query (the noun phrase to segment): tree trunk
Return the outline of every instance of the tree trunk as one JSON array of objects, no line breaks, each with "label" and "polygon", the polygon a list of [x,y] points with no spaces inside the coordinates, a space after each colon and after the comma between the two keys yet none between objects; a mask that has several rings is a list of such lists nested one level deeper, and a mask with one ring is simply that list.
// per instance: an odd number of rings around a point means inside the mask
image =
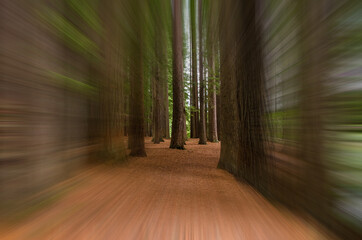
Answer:
[{"label": "tree trunk", "polygon": [[[223,139],[222,139],[220,160],[218,166],[225,169],[254,186],[261,192],[266,193],[268,177],[267,166],[264,142],[264,126],[263,122],[264,104],[264,71],[262,55],[261,30],[256,19],[256,3],[254,0],[234,1],[226,2],[222,7],[222,24],[220,28],[221,52],[221,84],[222,118],[221,122]],[[232,28],[227,31],[222,30],[227,26]]]},{"label": "tree trunk", "polygon": [[[168,96],[169,98],[168,91],[168,85],[167,70],[164,71],[165,75],[165,81],[166,79],[165,86],[165,99],[164,103],[165,113],[165,132],[164,136],[166,139],[170,139],[170,135],[169,116],[169,101]],[[164,68],[167,69],[167,63]]]},{"label": "tree trunk", "polygon": [[[144,118],[144,99],[143,74],[142,37],[142,29],[140,12],[135,10],[135,16],[137,20],[134,24],[133,28],[135,32],[136,38],[132,40],[131,52],[130,59],[131,57],[130,68],[130,105],[129,109],[130,113],[130,126],[129,139],[131,152],[130,155],[133,156],[145,157],[146,155],[144,140],[145,129],[144,126],[145,123]],[[137,0],[136,5],[140,6],[139,0]]]},{"label": "tree trunk", "polygon": [[100,82],[100,93],[101,107],[100,111],[101,115],[101,130],[103,139],[102,143],[103,147],[102,151],[103,153],[103,157],[112,160],[118,160],[116,161],[124,160],[126,155],[123,140],[121,123],[122,97],[123,80],[121,77],[121,68],[122,64],[121,59],[121,54],[119,33],[117,29],[117,25],[112,21],[112,16],[115,14],[113,10],[114,8],[114,1],[110,0],[107,0],[103,6],[102,12],[104,28],[105,30],[103,41],[104,59],[103,63],[104,63],[102,71],[102,79]]},{"label": "tree trunk", "polygon": [[[221,140],[220,122],[221,117],[220,112],[221,112],[220,107],[221,109],[220,98],[220,89],[219,70],[220,68],[219,61],[217,61],[215,72],[215,78],[216,78],[214,83],[218,86],[216,89],[217,94],[216,95],[216,111],[217,119],[216,123],[217,127],[217,134],[218,140]],[[219,55],[216,56],[218,56],[217,60],[219,60]]]},{"label": "tree trunk", "polygon": [[322,152],[323,144],[323,126],[322,122],[323,110],[323,86],[326,78],[327,60],[327,47],[328,38],[326,21],[321,20],[326,14],[326,1],[321,0],[317,1],[308,0],[303,2],[301,8],[303,11],[303,17],[301,33],[302,43],[302,58],[301,90],[300,109],[301,111],[300,156],[303,162],[303,167],[301,176],[304,180],[301,189],[304,193],[301,203],[304,209],[323,221],[330,221],[329,217],[326,216],[330,197],[326,193],[326,175]]},{"label": "tree trunk", "polygon": [[202,39],[203,41],[202,32],[202,18],[203,20],[202,13],[202,0],[199,0],[199,30],[199,67],[200,87],[200,109],[199,140],[199,144],[206,144],[206,122],[205,109],[204,92],[205,82],[204,84],[203,59],[203,48]]},{"label": "tree trunk", "polygon": [[183,124],[184,108],[183,77],[183,63],[182,50],[183,46],[182,41],[182,23],[181,19],[182,15],[182,9],[181,0],[173,0],[173,40],[172,44],[173,52],[173,109],[172,132],[170,148],[184,149],[184,134],[183,130],[184,128]]},{"label": "tree trunk", "polygon": [[198,136],[198,127],[199,123],[198,116],[199,116],[198,111],[198,84],[197,79],[198,81],[197,74],[197,55],[196,32],[196,21],[195,0],[191,0],[190,3],[190,18],[191,24],[190,22],[191,28],[191,69],[192,73],[191,76],[191,104],[192,108],[191,115],[191,138],[197,138]]},{"label": "tree trunk", "polygon": [[[162,128],[163,130],[162,122],[163,112],[164,108],[162,107],[161,102],[163,100],[163,94],[164,92],[162,88],[163,87],[163,83],[161,82],[165,79],[161,79],[161,47],[164,47],[160,44],[161,40],[159,39],[161,33],[157,32],[156,35],[155,54],[156,58],[154,62],[153,79],[152,77],[153,83],[153,89],[152,93],[153,107],[152,106],[153,114],[153,141],[155,144],[159,144],[162,140],[163,142],[162,135]],[[159,25],[158,28],[160,27]]]},{"label": "tree trunk", "polygon": [[[154,68],[153,73],[154,75],[152,79],[153,83],[152,93],[153,108],[152,106],[153,114],[153,141],[155,144],[159,144],[162,137],[161,132],[161,124],[160,122],[161,118],[160,93],[160,86],[159,67],[156,59]],[[156,50],[157,52],[157,47]]]},{"label": "tree trunk", "polygon": [[218,141],[217,130],[217,126],[216,97],[216,93],[215,72],[214,51],[214,47],[213,40],[209,38],[209,42],[208,61],[209,69],[208,76],[209,74],[208,85],[208,113],[209,115],[208,120],[209,141],[213,142],[217,142]]}]

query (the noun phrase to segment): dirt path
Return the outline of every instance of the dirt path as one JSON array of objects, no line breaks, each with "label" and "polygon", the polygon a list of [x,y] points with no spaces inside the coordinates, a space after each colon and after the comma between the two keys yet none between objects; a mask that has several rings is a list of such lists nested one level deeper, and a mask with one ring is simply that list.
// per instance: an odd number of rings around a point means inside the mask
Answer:
[{"label": "dirt path", "polygon": [[83,184],[52,205],[35,214],[31,218],[0,235],[0,239],[63,239],[67,240],[76,239],[86,240],[97,239],[105,240],[112,239],[153,239],[157,240],[186,239],[262,239],[271,240],[292,239],[327,239],[310,224],[284,210],[277,209],[247,185],[237,182],[231,175],[224,171],[216,169],[220,144],[216,143],[210,143],[206,146],[197,144],[196,140],[189,140],[185,151],[168,149],[169,141],[156,145],[152,144],[148,138],[146,142],[148,158],[132,158],[127,166],[113,168],[105,167],[98,167],[90,171],[83,180]]}]

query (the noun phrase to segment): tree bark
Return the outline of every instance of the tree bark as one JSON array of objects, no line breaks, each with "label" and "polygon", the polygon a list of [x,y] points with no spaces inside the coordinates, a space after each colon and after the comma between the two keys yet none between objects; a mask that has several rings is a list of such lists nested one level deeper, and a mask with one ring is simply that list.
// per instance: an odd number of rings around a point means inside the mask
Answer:
[{"label": "tree bark", "polygon": [[216,110],[217,106],[216,101],[216,93],[215,72],[214,51],[214,47],[213,40],[209,39],[208,63],[209,67],[208,77],[208,113],[209,117],[208,118],[208,131],[209,141],[213,142],[217,142],[218,141],[217,130],[217,114]]},{"label": "tree bark", "polygon": [[199,117],[198,110],[198,88],[197,65],[197,55],[196,32],[196,21],[195,0],[191,0],[190,3],[190,13],[191,41],[191,72],[192,70],[191,79],[191,104],[192,108],[191,115],[191,135],[190,133],[191,138],[197,138],[198,136],[198,130],[199,120],[198,115]]},{"label": "tree bark", "polygon": [[101,105],[100,105],[102,141],[102,147],[103,157],[110,160],[123,161],[126,155],[123,140],[121,123],[122,105],[122,98],[123,80],[121,76],[122,72],[121,49],[119,34],[116,23],[112,22],[112,17],[116,13],[113,11],[115,2],[111,0],[107,0],[103,5],[102,13],[104,29],[104,36],[102,44],[103,48],[103,56],[104,58],[101,72],[100,91],[100,95]]},{"label": "tree bark", "polygon": [[199,140],[199,144],[206,144],[206,119],[205,112],[204,89],[205,85],[204,81],[203,62],[203,46],[202,42],[203,38],[202,32],[203,34],[202,27],[202,18],[203,20],[202,13],[202,0],[199,0],[199,30],[199,68],[200,88],[200,109]]},{"label": "tree bark", "polygon": [[[139,11],[135,11],[135,16],[137,20],[134,24],[133,28],[135,32],[136,38],[132,40],[131,52],[130,59],[131,57],[130,68],[130,105],[129,109],[130,113],[130,126],[129,139],[131,152],[130,155],[133,156],[146,157],[146,153],[145,149],[144,138],[145,131],[144,124],[145,124],[144,117],[144,99],[143,74],[142,35],[142,24],[141,14]],[[135,4],[139,7],[141,3],[137,0]]]},{"label": "tree bark", "polygon": [[[164,126],[162,124],[162,117],[164,117],[164,107],[161,103],[162,100],[164,100],[163,93],[164,95],[164,91],[163,87],[165,79],[162,79],[161,73],[162,65],[162,57],[161,48],[163,47],[161,43],[162,40],[160,38],[162,37],[161,33],[162,29],[161,29],[156,32],[156,36],[155,53],[156,58],[154,62],[153,79],[153,98],[152,96],[153,102],[153,140],[155,144],[159,144],[163,139],[163,130]],[[160,28],[160,25],[155,27]]]},{"label": "tree bark", "polygon": [[184,136],[183,127],[184,105],[183,82],[183,73],[182,40],[182,23],[181,19],[182,15],[182,9],[181,0],[173,0],[173,40],[172,44],[173,52],[173,109],[172,132],[170,148],[184,149]]},{"label": "tree bark", "polygon": [[220,112],[221,112],[220,107],[221,109],[220,98],[220,75],[219,73],[220,69],[219,58],[219,54],[217,54],[217,62],[215,70],[215,84],[217,84],[216,93],[217,91],[216,98],[216,105],[217,123],[217,134],[218,140],[221,140],[220,121],[221,117]]},{"label": "tree bark", "polygon": [[[221,48],[221,101],[222,118],[221,122],[222,130],[221,154],[218,167],[226,169],[241,179],[246,181],[263,193],[267,193],[268,172],[264,142],[264,124],[263,120],[264,106],[264,69],[262,55],[261,30],[257,23],[256,16],[256,2],[253,0],[235,1],[229,1],[222,5],[220,34]],[[222,29],[226,26],[230,27],[227,32]]]},{"label": "tree bark", "polygon": [[320,220],[326,222],[330,221],[330,215],[328,218],[328,207],[330,196],[327,196],[326,185],[326,174],[323,159],[323,126],[322,122],[323,110],[324,83],[327,77],[327,54],[328,38],[326,21],[321,20],[326,14],[326,3],[329,1],[315,1],[309,0],[303,2],[301,8],[303,12],[303,20],[301,25],[302,53],[301,59],[302,59],[301,89],[300,96],[301,123],[300,142],[301,146],[300,151],[300,157],[303,162],[303,167],[301,177],[303,180],[301,190],[305,193],[301,201],[302,207]]}]

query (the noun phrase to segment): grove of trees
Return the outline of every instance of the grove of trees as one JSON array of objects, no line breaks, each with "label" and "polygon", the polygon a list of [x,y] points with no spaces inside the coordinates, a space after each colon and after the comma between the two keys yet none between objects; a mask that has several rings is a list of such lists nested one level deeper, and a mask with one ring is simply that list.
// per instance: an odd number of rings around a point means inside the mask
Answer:
[{"label": "grove of trees", "polygon": [[[15,188],[2,184],[0,199],[6,208],[16,196],[25,196],[35,189],[40,190],[63,179],[73,170],[89,161],[117,164],[132,160],[129,156],[146,158],[145,137],[151,137],[154,144],[159,144],[170,138],[169,147],[175,151],[187,149],[187,139],[197,137],[199,145],[222,143],[218,168],[228,171],[241,181],[249,184],[269,198],[309,213],[328,226],[344,225],[343,230],[352,236],[361,226],[350,227],[343,219],[350,217],[339,204],[357,198],[360,202],[361,184],[348,181],[348,177],[336,180],[336,175],[347,176],[352,171],[360,173],[361,165],[354,157],[360,153],[361,130],[360,103],[361,91],[352,68],[358,63],[361,38],[359,21],[350,23],[347,16],[361,14],[362,5],[353,1],[307,0],[303,1],[285,0],[101,0],[22,1],[18,0],[3,0],[0,4],[1,77],[0,84],[2,128],[6,134],[2,139],[1,181],[27,182],[21,188]],[[336,152],[349,163],[342,163],[330,156],[326,148]],[[350,78],[348,87],[337,88]],[[343,184],[348,185],[348,193],[343,192]],[[354,149],[355,155],[349,155],[347,149]],[[337,113],[348,107],[344,115]],[[332,142],[338,146],[339,151],[332,147]],[[49,154],[55,157],[48,161]],[[342,68],[351,69],[343,73]]]}]

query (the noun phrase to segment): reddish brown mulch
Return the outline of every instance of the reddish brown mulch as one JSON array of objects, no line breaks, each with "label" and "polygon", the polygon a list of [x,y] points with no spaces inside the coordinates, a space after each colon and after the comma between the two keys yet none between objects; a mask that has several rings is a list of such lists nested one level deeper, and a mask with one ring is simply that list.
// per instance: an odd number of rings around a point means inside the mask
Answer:
[{"label": "reddish brown mulch", "polygon": [[105,240],[114,239],[126,240],[131,239],[153,239],[157,240],[184,239],[203,239],[207,240],[216,239],[262,239],[271,240],[292,239],[328,239],[311,224],[283,209],[276,208],[250,187],[235,180],[233,176],[226,172],[216,168],[221,143],[208,143],[208,145],[198,145],[196,139],[188,140],[185,151],[169,149],[169,140],[155,146],[148,137],[146,143],[148,158],[130,158],[127,165],[115,167],[104,166],[94,168],[80,175],[83,183],[53,204],[38,212],[10,229],[3,230],[0,239],[60,239],[64,240],[77,239],[82,239],[86,240],[97,239]]}]

